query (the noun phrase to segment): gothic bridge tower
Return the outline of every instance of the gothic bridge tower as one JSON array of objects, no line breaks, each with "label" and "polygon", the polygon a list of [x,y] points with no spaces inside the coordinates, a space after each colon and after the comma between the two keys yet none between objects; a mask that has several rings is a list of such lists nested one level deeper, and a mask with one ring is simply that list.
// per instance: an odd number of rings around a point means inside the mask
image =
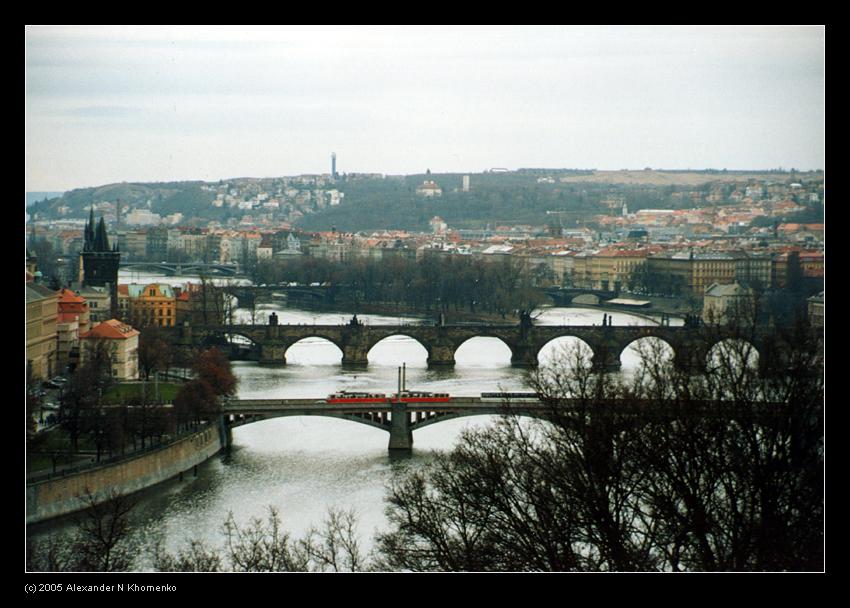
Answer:
[{"label": "gothic bridge tower", "polygon": [[111,317],[118,318],[118,273],[120,254],[116,241],[111,249],[110,246],[103,217],[101,217],[96,227],[92,208],[90,212],[90,217],[85,227],[83,251],[81,253],[83,272],[82,287],[108,287],[110,295]]}]

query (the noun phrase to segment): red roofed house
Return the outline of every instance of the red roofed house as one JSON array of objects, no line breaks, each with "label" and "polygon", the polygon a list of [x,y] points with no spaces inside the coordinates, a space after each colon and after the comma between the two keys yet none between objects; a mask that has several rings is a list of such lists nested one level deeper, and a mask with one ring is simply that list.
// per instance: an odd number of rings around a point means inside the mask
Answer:
[{"label": "red roofed house", "polygon": [[99,343],[106,343],[111,352],[112,364],[112,377],[117,380],[139,380],[138,343],[140,332],[116,319],[111,319],[96,325],[89,331],[80,335],[80,365],[84,364],[92,348]]}]

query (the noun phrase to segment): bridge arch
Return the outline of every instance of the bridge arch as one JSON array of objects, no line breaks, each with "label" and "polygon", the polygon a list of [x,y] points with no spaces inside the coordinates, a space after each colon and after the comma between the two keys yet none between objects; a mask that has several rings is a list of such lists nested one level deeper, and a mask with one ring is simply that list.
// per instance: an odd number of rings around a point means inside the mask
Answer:
[{"label": "bridge arch", "polygon": [[725,338],[717,341],[707,349],[705,365],[709,371],[725,370],[735,372],[739,372],[745,366],[752,369],[758,369],[760,361],[760,353],[754,344],[741,338]]},{"label": "bridge arch", "polygon": [[600,303],[600,298],[598,295],[590,293],[585,293],[577,295],[572,298],[572,305],[576,306],[583,305],[587,305],[598,306]]},{"label": "bridge arch", "polygon": [[261,343],[257,340],[255,336],[247,332],[236,330],[237,331],[230,330],[226,326],[222,326],[220,330],[205,331],[200,341],[201,346],[217,346],[231,343],[230,337],[236,337],[241,338],[249,343],[254,348],[261,348]]},{"label": "bridge arch", "polygon": [[[495,363],[510,366],[515,354],[514,348],[503,338],[497,335],[483,334],[479,336],[469,336],[456,345],[454,356],[456,363],[472,367],[480,363],[491,364]],[[483,357],[481,352],[474,355],[470,352],[475,348],[477,343],[484,352]]]},{"label": "bridge arch", "polygon": [[312,412],[299,412],[297,413],[281,413],[258,415],[252,415],[241,417],[236,414],[230,422],[230,427],[234,428],[265,421],[282,418],[308,417],[332,418],[365,425],[385,431],[389,430],[388,424],[382,421],[379,415],[371,417],[361,415],[347,414]]},{"label": "bridge arch", "polygon": [[[427,362],[431,354],[431,346],[411,334],[401,331],[380,338],[369,347],[366,354],[369,364],[386,365],[397,367],[402,363],[427,366]],[[395,352],[391,353],[387,352],[392,346]]]},{"label": "bridge arch", "polygon": [[635,372],[644,364],[651,362],[657,357],[660,361],[673,362],[676,356],[675,348],[667,339],[654,335],[647,335],[636,338],[625,345],[618,355],[621,365],[621,369],[627,372]]},{"label": "bridge arch", "polygon": [[315,365],[337,365],[341,363],[344,357],[344,352],[341,346],[332,338],[319,332],[315,334],[304,336],[286,346],[283,354],[287,363]]},{"label": "bridge arch", "polygon": [[561,357],[566,356],[572,359],[576,354],[591,359],[595,356],[595,350],[592,344],[583,338],[574,334],[567,333],[553,338],[541,345],[537,352],[537,360],[539,364],[549,364]]}]

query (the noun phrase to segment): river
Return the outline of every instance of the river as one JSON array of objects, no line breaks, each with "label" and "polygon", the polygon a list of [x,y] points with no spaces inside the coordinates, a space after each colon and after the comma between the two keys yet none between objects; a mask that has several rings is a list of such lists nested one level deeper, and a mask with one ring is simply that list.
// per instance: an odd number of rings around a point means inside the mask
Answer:
[{"label": "river", "polygon": [[[319,526],[330,508],[355,510],[361,545],[369,550],[375,532],[386,528],[384,498],[387,481],[401,469],[424,466],[437,450],[449,450],[463,429],[488,424],[492,417],[477,417],[441,422],[416,431],[411,455],[391,458],[387,449],[389,433],[367,426],[324,417],[291,417],[262,421],[233,429],[233,448],[198,467],[197,476],[188,475],[142,492],[133,516],[132,537],[139,549],[136,570],[151,569],[147,550],[160,538],[173,553],[193,539],[203,539],[209,546],[218,546],[223,542],[222,525],[231,511],[239,522],[266,516],[268,506],[277,507],[285,528],[297,538],[313,526]],[[329,342],[316,338],[304,339],[287,350],[287,365],[268,365],[245,361],[232,363],[239,382],[237,398],[316,397],[339,390],[370,389],[389,393],[396,389],[398,366],[406,364],[408,388],[444,392],[460,396],[500,390],[528,390],[525,370],[510,366],[510,349],[496,338],[473,338],[458,349],[454,369],[428,369],[426,349],[410,337],[392,336],[370,350],[367,368],[350,368],[341,366],[342,351]],[[537,324],[601,325],[603,314],[611,316],[615,325],[652,325],[652,319],[620,312],[604,313],[600,309],[550,308],[535,312]],[[351,314],[291,309],[272,304],[259,306],[260,319],[275,311],[281,324],[323,324],[347,322]],[[177,285],[194,279],[187,277],[168,277],[134,272],[121,277],[122,282],[166,282]],[[421,323],[419,318],[358,314],[365,324]],[[31,527],[36,538],[68,528],[68,518]],[[576,339],[564,338],[550,343],[540,354],[542,364],[550,360],[558,350]],[[640,360],[635,350],[629,349],[622,356],[623,374],[635,369]],[[236,310],[236,320],[246,319],[249,311]]]}]

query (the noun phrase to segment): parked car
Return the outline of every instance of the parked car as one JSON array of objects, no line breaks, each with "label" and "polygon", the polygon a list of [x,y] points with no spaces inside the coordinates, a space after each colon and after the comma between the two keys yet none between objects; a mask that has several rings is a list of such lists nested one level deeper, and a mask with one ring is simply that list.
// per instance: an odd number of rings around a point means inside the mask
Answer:
[{"label": "parked car", "polygon": [[43,382],[44,386],[51,388],[62,388],[68,381],[68,379],[60,376],[56,376],[47,381]]}]

